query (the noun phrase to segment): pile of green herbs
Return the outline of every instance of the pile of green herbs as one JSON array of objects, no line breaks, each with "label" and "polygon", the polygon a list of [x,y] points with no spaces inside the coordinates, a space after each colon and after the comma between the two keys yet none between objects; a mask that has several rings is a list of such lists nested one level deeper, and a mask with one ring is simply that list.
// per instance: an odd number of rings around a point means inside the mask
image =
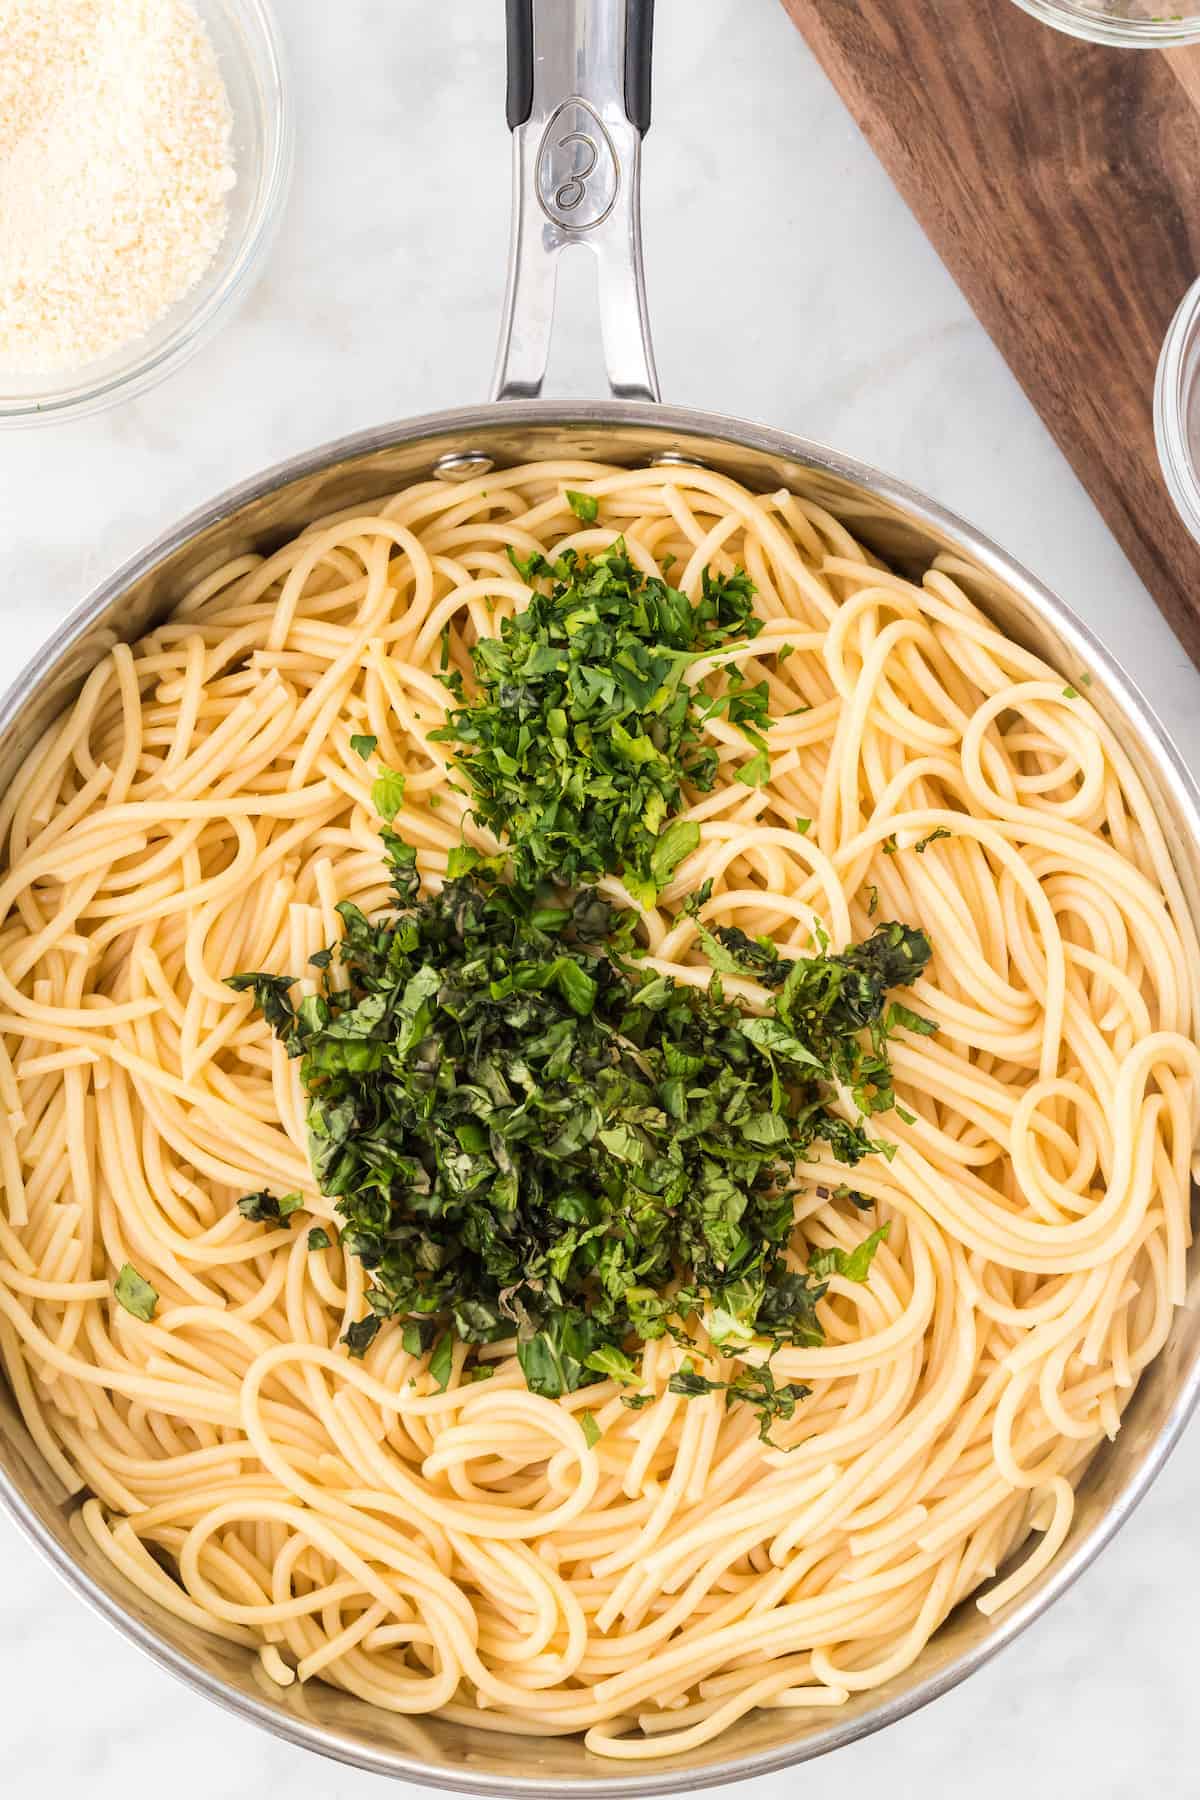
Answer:
[{"label": "pile of green herbs", "polygon": [[620,538],[603,555],[580,559],[571,549],[551,563],[540,552],[523,561],[509,553],[523,579],[535,584],[527,608],[501,621],[500,636],[480,639],[471,652],[476,691],[468,702],[459,672],[443,670],[443,679],[461,703],[431,737],[459,746],[455,764],[466,783],[475,817],[504,842],[510,879],[525,888],[547,881],[572,889],[615,872],[638,903],[651,906],[679,864],[700,842],[696,822],[674,818],[683,803],[684,785],[698,793],[712,790],[719,766],[716,744],[705,741],[704,724],[720,712],[736,726],[753,752],[733,774],[751,787],[769,779],[767,682],[750,683],[730,664],[716,696],[693,688],[686,677],[696,664],[756,635],[762,627],[753,610],[754,587],[741,570],[724,577],[705,570],[698,601],[637,569]]},{"label": "pile of green herbs", "polygon": [[[734,1356],[752,1343],[814,1345],[824,1340],[815,1312],[832,1272],[863,1280],[886,1226],[850,1252],[821,1251],[803,1268],[792,1257],[794,1170],[818,1147],[849,1167],[888,1146],[831,1108],[831,1083],[848,1082],[866,1114],[892,1104],[883,1039],[898,1017],[888,991],[915,978],[930,955],[924,935],[890,923],[842,954],[789,960],[733,931],[704,935],[723,964],[767,980],[772,1010],[756,1017],[724,994],[719,972],[701,989],[649,971],[634,955],[635,919],[585,888],[569,900],[468,869],[433,895],[419,895],[413,849],[385,830],[397,908],[374,922],[348,901],[339,906],[345,930],[336,950],[318,955],[322,991],[293,1003],[290,977],[241,974],[291,1055],[300,1057],[314,1175],[344,1221],[340,1243],[371,1272],[370,1314],[347,1333],[350,1350],[361,1355],[385,1319],[406,1320],[410,1347],[425,1350],[447,1331],[469,1346],[514,1337],[528,1387],[551,1398],[610,1377],[632,1386],[639,1378],[630,1347],[670,1332],[689,1344],[698,1319],[719,1351]],[[776,1388],[767,1368],[745,1368],[730,1393],[759,1407],[763,1432],[800,1397],[793,1383]],[[713,1385],[683,1369],[675,1391],[703,1392]]]},{"label": "pile of green herbs", "polygon": [[[719,754],[703,728],[718,713],[739,728],[753,753],[734,773],[749,786],[769,778],[767,688],[728,666],[714,695],[690,684],[688,671],[758,633],[747,576],[704,574],[698,602],[637,569],[619,538],[601,556],[511,559],[533,590],[528,606],[472,650],[473,695],[443,649],[442,678],[458,702],[437,737],[453,743],[474,814],[503,847],[492,859],[460,846],[440,893],[420,895],[413,849],[384,824],[396,908],[376,921],[344,902],[342,941],[314,957],[321,991],[295,1002],[291,975],[236,974],[301,1068],[314,1176],[342,1219],[340,1244],[370,1271],[369,1314],[349,1326],[344,1342],[361,1357],[386,1320],[401,1320],[405,1344],[445,1386],[455,1340],[477,1347],[512,1338],[529,1388],[551,1398],[612,1378],[641,1406],[636,1348],[667,1333],[694,1348],[698,1324],[726,1357],[759,1348],[727,1384],[698,1372],[689,1356],[668,1385],[683,1396],[723,1389],[759,1410],[762,1437],[808,1393],[801,1383],[776,1384],[762,1350],[824,1341],[816,1310],[832,1275],[865,1281],[886,1225],[849,1250],[819,1249],[802,1262],[792,1253],[796,1169],[821,1151],[848,1166],[894,1147],[869,1135],[867,1119],[895,1105],[886,1041],[895,1025],[926,1033],[935,1025],[889,997],[923,970],[931,951],[923,933],[889,922],[844,951],[794,959],[732,927],[709,931],[699,919],[707,887],[687,903],[713,971],[706,989],[677,983],[646,968],[636,944],[637,913],[612,907],[587,884],[616,873],[638,904],[651,905],[700,836],[679,810],[716,781]],[[302,1200],[263,1191],[239,1203],[246,1218],[284,1226]],[[372,803],[389,824],[403,806],[403,775],[384,769],[372,784]],[[754,1015],[724,993],[723,975],[752,978],[769,996],[766,1013]],[[835,1085],[850,1090],[860,1117],[852,1123],[832,1105]],[[580,518],[592,518],[595,501],[571,495]],[[330,1233],[314,1227],[309,1248],[327,1248]],[[357,736],[352,747],[368,759],[376,740]],[[835,1192],[869,1206],[846,1184]]]}]

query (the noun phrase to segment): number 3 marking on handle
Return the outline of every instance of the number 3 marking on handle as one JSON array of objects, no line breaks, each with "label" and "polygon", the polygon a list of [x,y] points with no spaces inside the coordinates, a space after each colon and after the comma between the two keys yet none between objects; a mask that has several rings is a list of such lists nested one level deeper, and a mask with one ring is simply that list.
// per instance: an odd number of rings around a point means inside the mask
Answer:
[{"label": "number 3 marking on handle", "polygon": [[598,153],[595,143],[585,132],[570,132],[558,140],[559,147],[564,149],[575,143],[585,146],[589,156],[586,166],[562,182],[555,192],[555,204],[567,213],[579,206],[586,196],[586,183],[598,160]]}]

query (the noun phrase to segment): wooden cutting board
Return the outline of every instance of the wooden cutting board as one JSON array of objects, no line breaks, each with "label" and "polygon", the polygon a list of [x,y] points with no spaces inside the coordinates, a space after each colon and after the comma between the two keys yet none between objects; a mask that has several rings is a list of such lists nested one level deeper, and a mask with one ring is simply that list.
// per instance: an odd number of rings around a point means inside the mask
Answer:
[{"label": "wooden cutting board", "polygon": [[1200,49],[1175,52],[1123,51],[1085,44],[1037,23],[1008,0],[782,0],[863,132],[1074,467],[1193,660],[1200,664],[1200,550],[1175,514],[1160,473],[1153,434],[1153,386],[1159,349],[1178,300],[1200,270]]}]

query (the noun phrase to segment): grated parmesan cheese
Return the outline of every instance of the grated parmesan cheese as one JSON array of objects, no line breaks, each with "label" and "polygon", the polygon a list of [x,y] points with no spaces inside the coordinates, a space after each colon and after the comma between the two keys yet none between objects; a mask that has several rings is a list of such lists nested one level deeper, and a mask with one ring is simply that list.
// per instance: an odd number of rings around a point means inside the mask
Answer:
[{"label": "grated parmesan cheese", "polygon": [[189,0],[0,0],[0,367],[15,374],[75,368],[138,338],[198,281],[211,264],[226,226],[228,193],[233,185],[230,106],[211,43]]}]

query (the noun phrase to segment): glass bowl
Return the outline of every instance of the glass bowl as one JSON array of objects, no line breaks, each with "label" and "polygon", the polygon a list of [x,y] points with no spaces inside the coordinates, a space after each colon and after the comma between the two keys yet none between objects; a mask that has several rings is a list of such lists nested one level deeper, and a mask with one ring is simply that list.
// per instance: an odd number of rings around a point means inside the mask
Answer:
[{"label": "glass bowl", "polygon": [[1177,510],[1195,539],[1200,542],[1200,340],[1200,280],[1196,281],[1184,296],[1169,327],[1160,354],[1155,383],[1154,412],[1156,442],[1162,473]]},{"label": "glass bowl", "polygon": [[236,183],[229,196],[227,225],[213,262],[202,278],[145,333],[107,355],[70,370],[21,375],[0,370],[0,424],[29,425],[80,417],[148,389],[186,361],[229,317],[257,277],[280,218],[291,171],[293,126],[278,27],[267,0],[192,0],[210,37],[226,87],[232,116],[232,151]]},{"label": "glass bowl", "polygon": [[1098,43],[1127,48],[1166,48],[1200,41],[1200,8],[1196,0],[1015,0],[1027,13],[1068,33]]}]

